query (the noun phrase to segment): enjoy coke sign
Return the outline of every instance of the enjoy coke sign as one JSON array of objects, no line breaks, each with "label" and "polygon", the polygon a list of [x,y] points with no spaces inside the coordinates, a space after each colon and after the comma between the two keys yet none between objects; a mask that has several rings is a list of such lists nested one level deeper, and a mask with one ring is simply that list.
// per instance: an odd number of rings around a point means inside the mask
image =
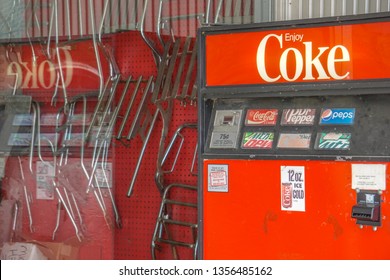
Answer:
[{"label": "enjoy coke sign", "polygon": [[236,30],[225,33],[205,33],[205,84],[210,87],[215,86],[258,85],[271,84],[332,82],[361,80],[390,79],[390,54],[385,46],[390,46],[390,22],[388,21],[380,22],[345,24],[299,28],[264,30],[266,29]]},{"label": "enjoy coke sign", "polygon": [[[293,34],[299,38],[296,47],[291,47],[285,48],[284,43],[290,41],[290,33],[285,34],[269,34],[262,39],[259,45],[257,53],[257,66],[260,77],[266,82],[272,83],[280,80],[284,80],[289,82],[293,82],[301,79],[305,81],[326,80],[341,80],[347,78],[350,73],[350,69],[349,64],[351,60],[349,51],[347,47],[343,45],[325,46],[314,47],[312,41],[303,41],[304,35]],[[267,67],[266,58],[270,56],[275,52],[275,48],[269,48],[273,39],[282,52],[279,59],[279,73],[273,75],[269,74]],[[343,64],[347,66],[342,67]]]}]

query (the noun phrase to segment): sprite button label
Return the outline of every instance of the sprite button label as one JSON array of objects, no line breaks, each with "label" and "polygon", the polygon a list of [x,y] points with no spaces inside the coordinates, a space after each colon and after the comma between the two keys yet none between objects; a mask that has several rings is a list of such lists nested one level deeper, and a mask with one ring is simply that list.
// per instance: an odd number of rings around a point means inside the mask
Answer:
[{"label": "sprite button label", "polygon": [[340,133],[332,132],[326,133],[322,132],[317,134],[317,139],[315,147],[315,149],[322,150],[349,150],[350,148],[351,137],[351,133]]}]

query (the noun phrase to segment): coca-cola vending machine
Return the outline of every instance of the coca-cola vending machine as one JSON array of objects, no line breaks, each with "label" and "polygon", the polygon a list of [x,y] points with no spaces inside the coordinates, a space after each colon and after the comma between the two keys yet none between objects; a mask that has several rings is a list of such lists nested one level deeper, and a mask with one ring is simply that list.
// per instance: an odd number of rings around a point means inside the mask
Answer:
[{"label": "coca-cola vending machine", "polygon": [[390,51],[390,12],[368,15],[245,25],[204,27],[199,30],[199,141],[200,153],[199,206],[199,256],[203,259],[388,259],[390,255],[390,210],[388,190],[390,150]]}]

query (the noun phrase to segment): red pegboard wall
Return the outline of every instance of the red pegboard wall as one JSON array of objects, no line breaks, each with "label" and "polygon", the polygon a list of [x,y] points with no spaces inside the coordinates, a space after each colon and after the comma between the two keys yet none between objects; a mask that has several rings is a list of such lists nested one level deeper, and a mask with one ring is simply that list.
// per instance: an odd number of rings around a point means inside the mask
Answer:
[{"label": "red pegboard wall", "polygon": [[[155,182],[155,177],[158,149],[163,121],[159,118],[144,155],[132,195],[127,197],[128,188],[143,144],[139,136],[129,142],[114,140],[115,152],[114,163],[116,195],[115,196],[122,219],[123,228],[115,230],[114,246],[114,259],[151,259],[151,243],[161,201],[161,195]],[[133,76],[136,80],[141,74],[146,81],[152,74],[156,78],[157,68],[152,53],[143,40],[138,32],[127,32],[115,35],[116,58],[123,77]],[[197,140],[197,132],[193,131],[182,131],[185,138],[185,143],[172,173],[164,175],[164,186],[174,182],[184,184],[197,185],[197,176],[191,174],[191,167],[193,159],[193,155]],[[170,141],[177,128],[184,123],[197,123],[197,107],[192,105],[183,106],[179,101],[174,101],[172,116],[169,126],[169,132],[165,142]],[[170,249],[163,247],[158,257],[162,259],[173,259]],[[183,217],[196,222],[197,218],[196,211],[178,213]],[[180,258],[191,259],[192,255],[191,250],[184,250]],[[170,169],[173,159],[171,155],[166,162],[166,170]],[[125,100],[120,115],[124,114],[128,100]],[[180,235],[188,235],[183,230]],[[193,173],[197,172],[195,166]]]},{"label": "red pegboard wall", "polygon": [[[113,164],[113,183],[116,201],[122,220],[122,228],[109,229],[96,201],[91,193],[85,195],[80,206],[87,230],[82,244],[76,242],[80,259],[152,259],[151,244],[161,202],[161,195],[155,182],[155,177],[158,149],[163,121],[159,118],[144,155],[132,195],[127,197],[128,188],[133,174],[136,162],[140,156],[142,142],[139,136],[130,141],[113,139],[110,151],[110,159]],[[116,96],[118,102],[126,79],[131,75],[133,82],[142,75],[143,81],[140,88],[144,89],[147,81],[152,74],[156,80],[157,68],[151,51],[142,39],[139,32],[125,32],[112,35],[106,41],[115,51],[115,57],[119,67],[122,81],[119,85]],[[22,201],[22,235],[30,240],[50,242],[55,225],[57,200],[36,200],[31,204],[36,230],[33,234],[29,232],[28,219],[22,193],[20,193],[21,185],[18,158],[12,156],[7,159],[3,189],[12,189],[12,185],[16,185],[17,195]],[[184,129],[181,135],[185,140],[173,171],[164,175],[164,186],[174,183],[197,186],[196,167],[191,171],[197,137],[196,129]],[[175,99],[166,141],[167,145],[178,128],[185,123],[197,123],[197,107],[189,104],[185,106]],[[34,83],[36,77],[32,77],[26,87],[22,89],[24,95],[31,95],[33,99],[40,102],[42,114],[55,114],[63,104],[61,90],[58,94],[58,103],[53,107],[50,103],[54,89],[30,88]],[[80,168],[80,159],[76,151],[62,171],[69,171],[68,178],[73,188],[81,189],[88,184]],[[99,83],[95,72],[86,83],[79,79],[75,80],[68,88],[68,97],[90,92]],[[63,208],[62,210],[60,227],[54,241],[59,242],[68,241],[75,238],[74,230]],[[88,40],[72,47],[73,62],[84,61],[83,50],[88,52],[89,65],[94,68],[91,44]],[[28,190],[36,197],[35,175],[28,171],[28,155],[21,158]],[[172,217],[197,223],[197,209],[187,211],[173,209]],[[132,81],[122,108],[119,114],[119,120],[116,126],[116,133],[135,85]],[[190,240],[188,229],[172,229],[172,235],[182,240]],[[162,259],[173,259],[170,246],[162,246],[162,250],[156,256]],[[21,48],[23,61],[31,61],[31,51],[27,45]],[[193,259],[193,251],[184,249],[180,254],[180,259]],[[113,215],[107,191],[103,191],[109,215],[113,221]],[[167,158],[164,170],[170,170],[175,156],[174,152]],[[95,103],[88,103],[88,111],[93,112]],[[34,157],[32,170],[36,171],[37,157]],[[46,60],[37,48],[38,59]],[[196,200],[196,195],[184,193],[184,195]],[[81,102],[75,110],[80,114]],[[130,128],[130,118],[124,132]],[[105,76],[107,75],[107,64],[104,64]],[[52,160],[49,153],[45,160]],[[54,127],[50,127],[49,132],[54,132]],[[177,142],[172,149],[177,149]],[[102,63],[106,62],[102,55]],[[80,46],[87,45],[86,49]],[[153,33],[147,36],[153,37]]]}]

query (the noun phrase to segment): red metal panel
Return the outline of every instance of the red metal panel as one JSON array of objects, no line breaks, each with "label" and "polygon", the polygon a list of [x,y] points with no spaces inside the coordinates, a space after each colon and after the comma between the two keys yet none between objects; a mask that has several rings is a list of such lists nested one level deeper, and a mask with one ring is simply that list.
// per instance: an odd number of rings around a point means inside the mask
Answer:
[{"label": "red metal panel", "polygon": [[[360,229],[351,217],[352,206],[356,204],[356,193],[351,187],[351,162],[316,161],[250,160],[204,160],[203,172],[207,175],[209,164],[228,164],[228,181],[229,189],[228,193],[216,192],[207,192],[207,176],[203,177],[204,221],[204,243],[203,247],[205,259],[388,259],[390,255],[388,249],[390,245],[390,223],[388,219],[390,208],[388,197],[388,190],[382,194],[382,225],[375,233],[370,226]],[[281,211],[281,179],[280,170],[283,165],[290,166],[303,166],[305,170],[306,200],[306,212]],[[386,180],[388,184],[389,171],[387,167]]]}]

